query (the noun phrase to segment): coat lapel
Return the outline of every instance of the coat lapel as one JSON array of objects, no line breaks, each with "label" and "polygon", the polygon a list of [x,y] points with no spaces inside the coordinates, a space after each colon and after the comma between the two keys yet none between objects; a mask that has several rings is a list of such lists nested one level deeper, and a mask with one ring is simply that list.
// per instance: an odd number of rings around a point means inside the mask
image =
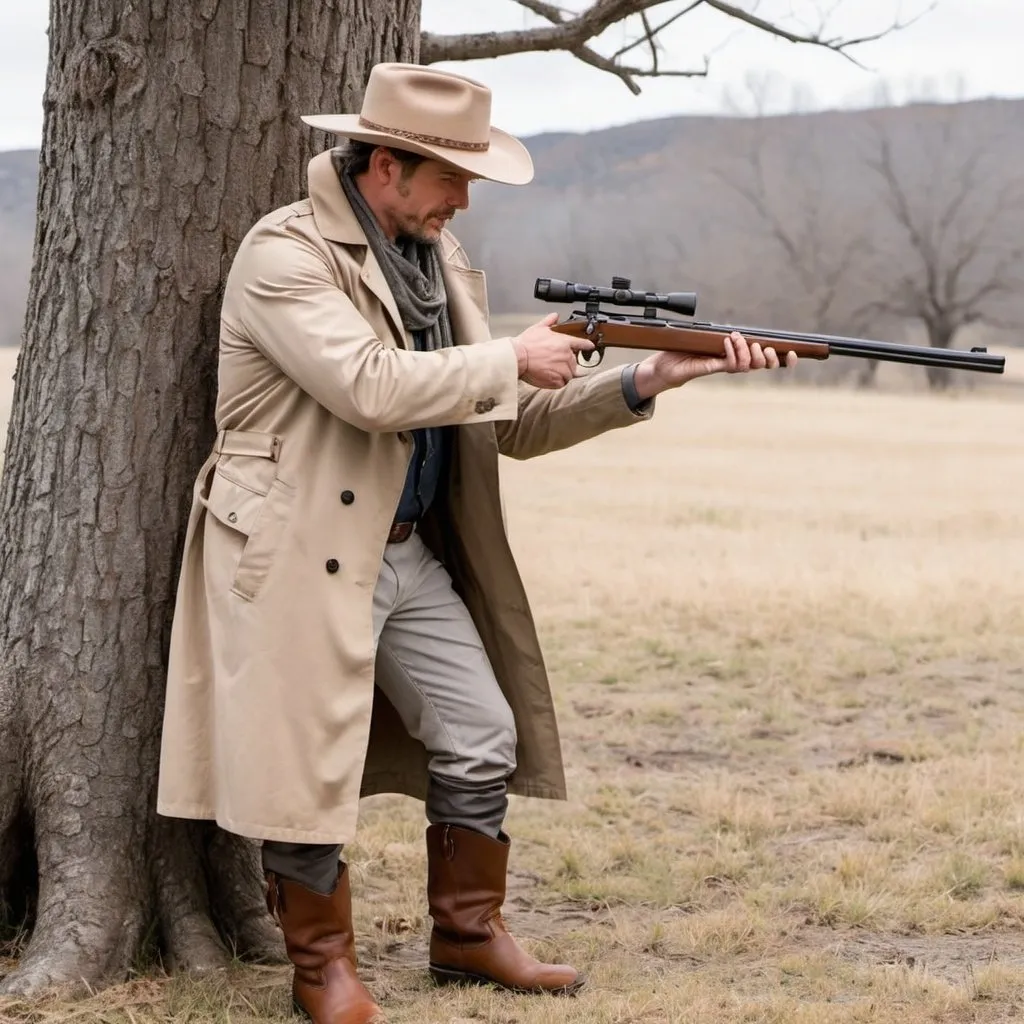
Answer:
[{"label": "coat lapel", "polygon": [[401,319],[397,305],[384,277],[378,261],[369,245],[365,244],[365,254],[360,277],[364,283],[382,303],[391,321],[396,338],[400,339],[404,347],[411,348],[411,340],[407,334]]},{"label": "coat lapel", "polygon": [[448,300],[448,309],[454,339],[457,344],[472,344],[489,340],[490,335],[486,297],[486,286],[484,273],[479,270],[462,267],[447,260],[442,260],[442,272]]},{"label": "coat lapel", "polygon": [[359,278],[382,304],[391,322],[395,337],[406,347],[410,347],[410,341],[404,328],[398,308],[378,262],[357,219],[339,183],[332,163],[330,151],[325,151],[312,159],[307,167],[309,191],[315,223],[322,236],[332,242],[363,247],[363,259]]},{"label": "coat lapel", "polygon": [[[493,422],[460,425],[456,433],[456,456],[452,464],[449,484],[456,529],[463,534],[474,525],[473,508],[500,507],[497,442]],[[455,345],[465,345],[487,342],[490,338],[484,272],[454,262],[459,250],[442,260],[442,271],[448,299],[448,309]]]}]

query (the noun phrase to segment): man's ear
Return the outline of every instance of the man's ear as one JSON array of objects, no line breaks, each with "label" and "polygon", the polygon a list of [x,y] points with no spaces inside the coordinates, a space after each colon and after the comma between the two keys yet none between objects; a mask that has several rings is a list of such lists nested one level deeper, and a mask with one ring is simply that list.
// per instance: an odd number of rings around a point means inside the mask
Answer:
[{"label": "man's ear", "polygon": [[373,178],[381,185],[387,185],[392,181],[393,177],[400,173],[401,167],[400,163],[388,148],[383,146],[378,146],[371,154],[368,169]]}]

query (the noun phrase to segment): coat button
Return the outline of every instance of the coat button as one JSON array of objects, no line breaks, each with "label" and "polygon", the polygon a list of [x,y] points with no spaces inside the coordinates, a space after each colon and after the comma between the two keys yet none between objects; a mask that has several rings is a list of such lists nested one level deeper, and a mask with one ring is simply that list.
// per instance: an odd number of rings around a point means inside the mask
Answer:
[{"label": "coat button", "polygon": [[489,412],[494,408],[496,403],[492,397],[485,400],[477,401],[475,405],[475,410],[477,414],[483,414]]},{"label": "coat button", "polygon": [[343,490],[340,495],[340,499],[343,504],[348,505],[352,504],[355,499],[354,493],[350,490]]},{"label": "coat button", "polygon": [[234,512],[230,512],[227,517],[229,522],[233,523],[237,522],[237,514]]},{"label": "coat button", "polygon": [[331,558],[326,561],[325,568],[328,573],[333,574],[339,570],[340,566],[338,560],[334,558]]}]

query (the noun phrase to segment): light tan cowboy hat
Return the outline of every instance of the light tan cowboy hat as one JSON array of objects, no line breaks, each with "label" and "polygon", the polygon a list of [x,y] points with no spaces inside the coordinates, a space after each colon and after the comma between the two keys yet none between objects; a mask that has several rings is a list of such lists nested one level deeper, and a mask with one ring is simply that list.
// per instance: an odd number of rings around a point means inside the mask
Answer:
[{"label": "light tan cowboy hat", "polygon": [[314,128],[362,141],[409,150],[451,164],[480,178],[508,184],[525,184],[533,178],[533,164],[529,152],[518,139],[490,125],[491,90],[483,84],[458,74],[413,64],[379,63],[371,69],[360,114],[322,114],[301,116],[302,121]]}]

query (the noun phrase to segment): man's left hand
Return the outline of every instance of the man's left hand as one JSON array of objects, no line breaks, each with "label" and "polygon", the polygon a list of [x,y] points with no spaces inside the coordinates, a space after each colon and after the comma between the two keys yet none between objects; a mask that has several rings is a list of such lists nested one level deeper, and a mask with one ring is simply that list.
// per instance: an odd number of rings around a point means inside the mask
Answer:
[{"label": "man's left hand", "polygon": [[[749,343],[741,333],[733,332],[724,338],[724,356],[703,356],[661,351],[653,354],[642,361],[636,368],[635,385],[640,400],[652,397],[660,392],[681,386],[691,380],[716,373],[745,373],[751,370],[776,369],[780,367],[779,357],[774,348],[761,346],[758,342]],[[791,368],[797,364],[797,355],[789,351],[786,355],[785,366]]]}]

